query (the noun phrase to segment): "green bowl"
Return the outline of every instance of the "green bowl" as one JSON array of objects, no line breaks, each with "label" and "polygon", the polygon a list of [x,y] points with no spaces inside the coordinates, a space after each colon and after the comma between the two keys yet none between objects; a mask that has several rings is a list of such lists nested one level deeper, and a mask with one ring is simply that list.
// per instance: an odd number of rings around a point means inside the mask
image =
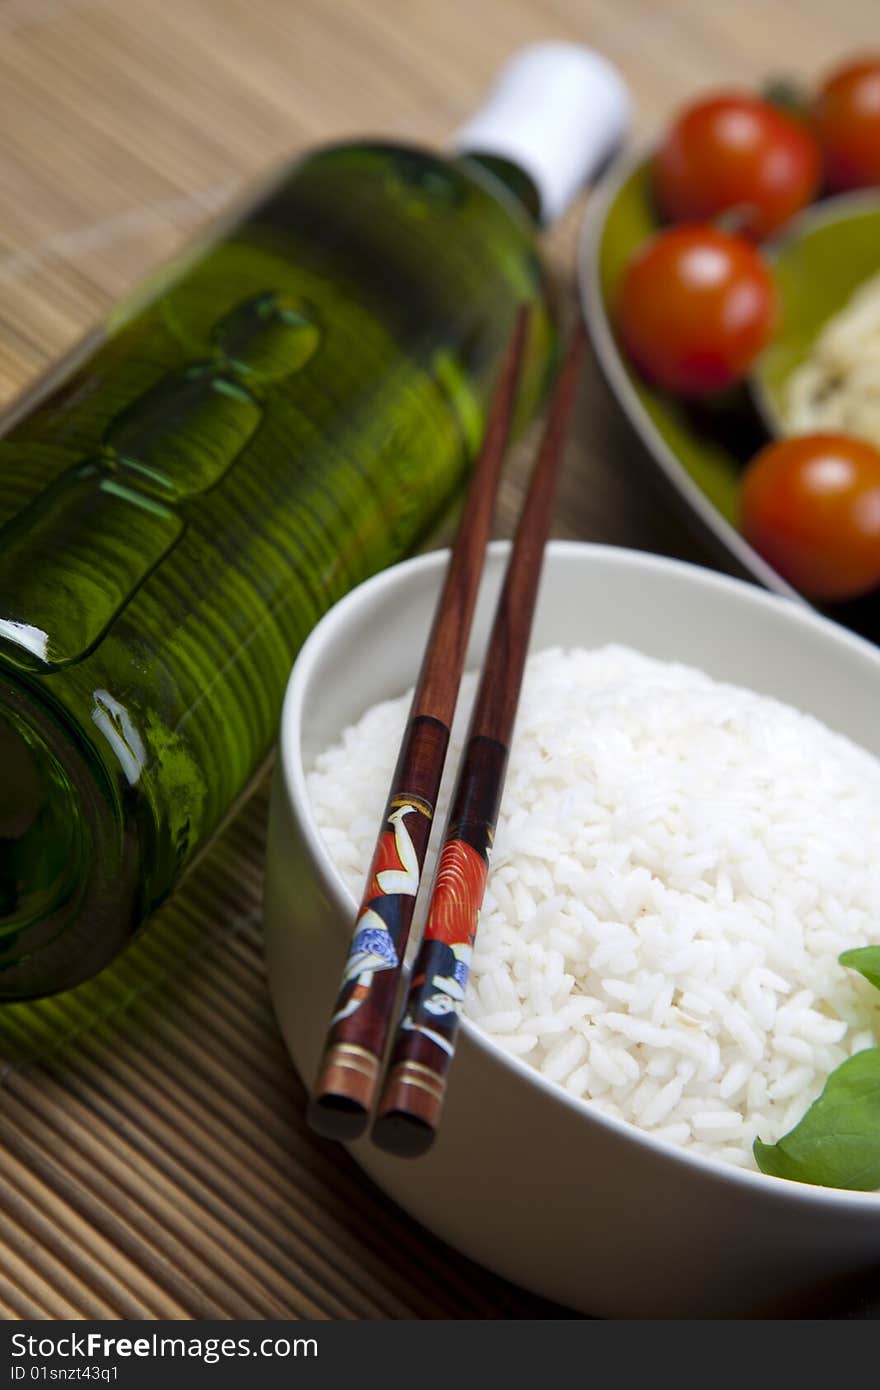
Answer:
[{"label": "green bowl", "polygon": [[[590,201],[582,234],[579,263],[583,309],[601,368],[619,405],[646,447],[646,456],[667,482],[692,524],[713,546],[728,568],[796,599],[798,595],[749,545],[738,530],[740,479],[745,464],[780,426],[780,408],[789,374],[801,361],[828,317],[841,308],[858,284],[880,268],[880,193],[870,192],[828,199],[803,212],[777,243],[766,248],[782,298],[780,326],[749,384],[709,403],[689,404],[650,387],[629,365],[617,343],[612,324],[612,310],[620,280],[632,253],[661,226],[651,195],[648,155],[643,154],[612,170]],[[829,615],[880,642],[880,601],[873,595],[859,601],[827,608]]]}]

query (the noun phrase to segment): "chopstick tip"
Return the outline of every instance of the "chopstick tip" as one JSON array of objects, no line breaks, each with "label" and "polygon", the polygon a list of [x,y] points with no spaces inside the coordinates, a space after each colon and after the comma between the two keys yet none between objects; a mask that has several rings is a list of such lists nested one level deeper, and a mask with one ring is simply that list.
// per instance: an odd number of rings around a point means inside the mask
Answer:
[{"label": "chopstick tip", "polygon": [[343,1043],[330,1046],[326,1053],[307,1110],[307,1123],[312,1130],[323,1137],[344,1141],[354,1140],[364,1134],[369,1121],[379,1069],[378,1062],[366,1049]]},{"label": "chopstick tip", "polygon": [[372,1141],[382,1150],[400,1157],[421,1157],[433,1144],[442,1111],[446,1081],[424,1065],[405,1059],[392,1067],[380,1101],[378,1113],[371,1132]]},{"label": "chopstick tip", "polygon": [[411,1158],[421,1157],[432,1147],[435,1136],[435,1130],[406,1111],[391,1111],[377,1119],[371,1132],[371,1138],[376,1147],[396,1157]]}]

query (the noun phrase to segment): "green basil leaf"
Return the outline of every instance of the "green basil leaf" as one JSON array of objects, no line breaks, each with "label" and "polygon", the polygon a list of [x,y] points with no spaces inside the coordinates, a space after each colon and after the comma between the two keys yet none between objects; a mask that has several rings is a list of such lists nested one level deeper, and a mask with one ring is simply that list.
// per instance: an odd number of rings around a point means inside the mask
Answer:
[{"label": "green basil leaf", "polygon": [[756,1139],[753,1151],[760,1170],[775,1176],[831,1187],[868,1191],[880,1188],[880,1048],[871,1048],[858,1053],[841,1064],[829,1077],[823,1091],[798,1124],[775,1145],[767,1145]]},{"label": "green basil leaf", "polygon": [[848,966],[858,971],[876,988],[880,990],[880,946],[869,946],[850,949],[840,954],[838,958],[841,964]]}]

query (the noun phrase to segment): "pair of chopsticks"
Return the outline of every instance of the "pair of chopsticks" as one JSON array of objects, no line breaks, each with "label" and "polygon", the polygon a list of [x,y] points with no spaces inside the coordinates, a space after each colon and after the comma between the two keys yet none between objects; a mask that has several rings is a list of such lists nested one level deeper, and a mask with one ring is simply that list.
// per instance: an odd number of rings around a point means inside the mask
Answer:
[{"label": "pair of chopsticks", "polygon": [[[495,615],[430,899],[424,931],[378,1103],[371,1136],[378,1146],[400,1156],[418,1156],[430,1147],[439,1124],[485,886],[553,506],[561,456],[585,342],[581,326],[572,337],[556,385],[542,442],[534,465]],[[485,440],[477,460],[446,578],[439,598],[389,796],[308,1111],[310,1127],[328,1137],[350,1140],[364,1133],[372,1113],[396,1009],[402,966],[422,875],[502,467],[510,433],[527,336],[528,314],[520,310],[492,405]]]}]

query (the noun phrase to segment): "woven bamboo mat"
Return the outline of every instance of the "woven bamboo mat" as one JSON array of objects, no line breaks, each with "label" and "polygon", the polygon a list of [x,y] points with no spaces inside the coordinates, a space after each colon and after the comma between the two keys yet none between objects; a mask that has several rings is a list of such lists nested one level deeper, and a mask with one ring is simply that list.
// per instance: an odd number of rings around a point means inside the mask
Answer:
[{"label": "woven bamboo mat", "polygon": [[[341,1149],[309,1136],[302,1122],[303,1094],[275,1028],[262,973],[260,903],[266,805],[264,786],[121,962],[78,991],[39,1005],[6,1009],[0,1018],[0,1308],[7,1317],[537,1317],[566,1315],[477,1268],[430,1237],[374,1188]],[[0,394],[8,400],[249,181],[308,143],[367,131],[443,143],[510,49],[536,37],[570,37],[600,46],[621,65],[633,85],[646,132],[684,95],[711,83],[751,82],[780,66],[810,76],[841,52],[876,41],[876,0],[742,0],[734,5],[695,0],[294,0],[0,0]],[[592,369],[586,378],[563,484],[557,532],[705,559],[642,484],[633,445]],[[550,255],[568,293],[577,214],[552,237]],[[499,532],[507,532],[521,492],[522,455],[505,487]]]}]

